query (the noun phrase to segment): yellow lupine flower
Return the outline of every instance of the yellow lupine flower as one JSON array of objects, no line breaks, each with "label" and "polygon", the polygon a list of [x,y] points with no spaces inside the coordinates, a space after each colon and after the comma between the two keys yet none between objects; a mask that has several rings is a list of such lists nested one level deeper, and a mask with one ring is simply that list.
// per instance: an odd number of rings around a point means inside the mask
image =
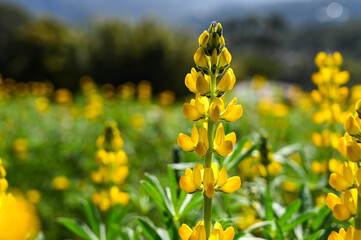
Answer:
[{"label": "yellow lupine flower", "polygon": [[236,105],[237,101],[237,100],[236,96],[228,105],[226,109],[225,106],[224,102],[222,98],[216,98],[212,101],[209,112],[211,120],[214,122],[221,120],[219,119],[224,120],[230,122],[234,121],[238,119],[242,116],[243,112],[243,107],[240,105]]},{"label": "yellow lupine flower", "polygon": [[361,160],[361,144],[357,142],[357,140],[346,132],[344,136],[345,137],[340,138],[338,145],[338,148],[341,154],[348,159],[353,162],[357,162]]},{"label": "yellow lupine flower", "polygon": [[209,75],[205,75],[203,76],[202,72],[197,72],[195,68],[191,68],[191,73],[188,73],[185,78],[185,84],[190,91],[194,93],[198,93],[202,95],[205,95],[209,93],[210,91],[210,77]]},{"label": "yellow lupine flower", "polygon": [[350,112],[347,116],[346,120],[344,124],[344,129],[350,134],[348,135],[355,136],[360,135],[361,131],[360,126],[361,128],[361,121],[358,115],[356,113],[354,117]]},{"label": "yellow lupine flower", "polygon": [[214,148],[215,152],[221,156],[225,157],[231,154],[233,150],[233,147],[236,141],[236,136],[234,132],[228,133],[230,134],[225,135],[224,128],[222,123],[220,123],[217,128],[217,129],[214,141]]},{"label": "yellow lupine flower", "polygon": [[207,97],[203,97],[199,94],[196,94],[196,95],[195,99],[191,99],[190,103],[185,103],[183,106],[183,112],[184,116],[188,119],[192,121],[196,121],[202,118],[205,118],[209,108],[209,100]]},{"label": "yellow lupine flower", "polygon": [[343,162],[339,160],[333,158],[329,160],[328,165],[329,171],[333,173],[339,173],[340,175],[343,164]]},{"label": "yellow lupine flower", "polygon": [[336,218],[341,221],[345,221],[349,219],[351,216],[355,216],[356,215],[357,205],[358,190],[354,188],[350,190],[346,190],[342,192],[341,198],[336,195],[332,193],[328,193],[326,200],[326,203],[328,207],[332,210],[335,217]]},{"label": "yellow lupine flower", "polygon": [[350,189],[351,187],[358,186],[361,181],[361,168],[358,168],[357,164],[352,162],[348,163],[349,162],[344,162],[342,167],[340,173],[332,173],[330,176],[329,182],[331,186],[335,189],[339,191],[342,191]]},{"label": "yellow lupine flower", "polygon": [[194,56],[194,61],[197,66],[202,69],[208,69],[210,65],[210,60],[208,56],[207,57],[202,47],[199,47],[197,51]]},{"label": "yellow lupine flower", "polygon": [[[196,227],[192,230],[188,225],[184,224],[183,223],[179,230],[179,234],[182,240],[206,240],[206,235],[205,231],[204,222],[202,221],[197,223]],[[235,232],[233,227],[229,227],[224,231],[220,223],[216,222],[212,231],[208,239],[209,240],[233,240],[234,238]]]},{"label": "yellow lupine flower", "polygon": [[203,220],[197,223],[197,224],[193,230],[186,224],[182,224],[182,225],[179,230],[179,234],[181,238],[181,240],[206,240],[206,233]]},{"label": "yellow lupine flower", "polygon": [[186,169],[185,174],[184,176],[181,176],[180,181],[180,187],[188,193],[192,193],[197,191],[201,191],[202,190],[201,187],[203,178],[202,174],[203,169],[203,165],[201,164],[197,164],[199,165],[194,166],[193,171],[189,168]]},{"label": "yellow lupine flower", "polygon": [[178,136],[177,141],[179,146],[185,151],[186,151],[190,152],[195,150],[198,156],[202,157],[206,154],[209,147],[207,132],[206,128],[203,127],[199,128],[199,134],[196,126],[194,123],[193,128],[191,133],[191,137],[188,136],[182,133],[178,134]]},{"label": "yellow lupine flower", "polygon": [[355,227],[354,226],[350,226],[347,231],[347,232],[343,229],[345,228],[341,228],[338,233],[334,231],[328,236],[328,240],[361,240],[361,230],[355,229]]},{"label": "yellow lupine flower", "polygon": [[232,69],[233,68],[228,68],[226,72],[222,78],[219,82],[217,86],[216,91],[217,95],[220,95],[226,92],[231,90],[234,86],[236,81],[236,78]]},{"label": "yellow lupine flower", "polygon": [[220,172],[217,163],[212,163],[212,167],[204,169],[202,164],[197,165],[193,168],[193,172],[190,168],[186,169],[185,175],[181,177],[180,182],[180,187],[188,193],[193,193],[197,191],[205,191],[207,197],[212,198],[217,190],[226,193],[232,193],[238,189],[239,189],[241,185],[241,181],[239,176],[235,176],[228,179],[227,176],[227,172],[224,166]]}]

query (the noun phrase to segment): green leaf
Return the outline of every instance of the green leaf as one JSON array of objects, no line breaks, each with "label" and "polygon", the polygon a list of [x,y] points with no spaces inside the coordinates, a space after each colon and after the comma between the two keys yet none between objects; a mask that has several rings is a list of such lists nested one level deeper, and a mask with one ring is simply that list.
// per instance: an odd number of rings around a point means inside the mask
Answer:
[{"label": "green leaf", "polygon": [[63,218],[58,218],[57,221],[68,229],[74,233],[78,236],[87,240],[99,240],[99,238],[93,233],[89,227],[89,226],[84,223],[73,219],[67,218],[61,217]]},{"label": "green leaf", "polygon": [[203,201],[202,194],[198,194],[197,193],[190,195],[189,193],[188,195],[182,204],[179,211],[179,216],[183,216],[190,212],[191,211],[197,208],[202,202]]},{"label": "green leaf", "polygon": [[82,199],[81,204],[87,220],[90,225],[91,230],[95,233],[96,236],[100,237],[100,231],[99,227],[101,222],[100,220],[100,216],[98,210],[94,206],[90,200],[91,199],[84,200],[86,199]]},{"label": "green leaf", "polygon": [[302,204],[302,201],[300,200],[298,200],[292,204],[287,208],[285,212],[279,220],[280,225],[282,225],[286,224],[289,219],[298,211]]},{"label": "green leaf", "polygon": [[[158,179],[154,176],[147,173],[145,173],[145,175],[148,181],[147,182],[151,183],[156,189],[157,192],[160,193],[160,194],[162,198],[166,208],[171,215],[174,216],[175,216],[175,211],[172,204],[171,203],[165,192]],[[152,196],[154,193],[151,192],[150,195]]]},{"label": "green leaf", "polygon": [[164,201],[161,194],[157,191],[156,187],[155,187],[150,183],[147,181],[141,181],[141,183],[144,188],[151,197],[163,211],[166,211],[166,209]]},{"label": "green leaf", "polygon": [[322,229],[320,229],[320,230],[315,233],[314,233],[311,235],[307,236],[305,240],[317,240],[320,235],[321,235],[324,230]]},{"label": "green leaf", "polygon": [[[239,156],[235,156],[235,157],[226,162],[226,159],[223,163],[227,170],[228,171],[232,169],[237,166],[240,162],[250,156],[255,149],[259,146],[259,143],[255,143],[253,146],[244,153],[240,152]],[[232,155],[233,157],[233,154]]]},{"label": "green leaf", "polygon": [[260,228],[263,228],[267,226],[271,226],[275,223],[272,221],[261,221],[263,222],[259,222],[254,224],[247,228],[244,232],[246,233],[250,233]]},{"label": "green leaf", "polygon": [[269,188],[266,189],[265,198],[265,219],[268,221],[273,220],[274,218],[273,210],[272,205],[272,198]]},{"label": "green leaf", "polygon": [[276,232],[277,240],[282,240],[284,239],[282,229],[279,222],[276,220],[275,222],[276,228]]},{"label": "green leaf", "polygon": [[168,182],[171,195],[171,199],[173,206],[174,209],[176,209],[178,196],[177,195],[178,187],[177,180],[175,174],[175,173],[172,167],[168,165]]},{"label": "green leaf", "polygon": [[145,217],[137,217],[136,221],[137,223],[142,229],[144,233],[149,240],[162,240],[162,239],[159,235],[156,228],[152,222],[147,218]]},{"label": "green leaf", "polygon": [[330,214],[331,214],[331,210],[326,206],[322,208],[313,220],[311,225],[313,230],[319,229],[321,225],[324,221],[325,218]]},{"label": "green leaf", "polygon": [[309,211],[311,212],[306,212],[300,215],[293,220],[288,224],[283,227],[283,231],[286,232],[290,231],[291,230],[300,224],[315,216],[317,213],[313,211]]}]

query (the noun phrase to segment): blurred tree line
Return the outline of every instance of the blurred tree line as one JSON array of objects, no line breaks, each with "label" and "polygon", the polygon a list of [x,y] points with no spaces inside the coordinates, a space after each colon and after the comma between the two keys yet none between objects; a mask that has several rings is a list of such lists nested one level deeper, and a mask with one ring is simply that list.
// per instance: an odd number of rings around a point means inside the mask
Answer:
[{"label": "blurred tree line", "polygon": [[[56,87],[64,87],[76,90],[78,86],[78,79],[84,75],[89,75],[99,83],[111,83],[118,85],[128,81],[137,83],[143,79],[152,82],[155,93],[169,88],[176,92],[178,96],[187,93],[183,83],[184,77],[193,65],[193,55],[197,47],[196,39],[201,30],[189,31],[172,30],[153,20],[143,20],[137,23],[118,20],[95,21],[85,26],[70,26],[53,18],[36,18],[17,6],[0,4],[0,73],[6,77],[11,77],[19,81],[37,81],[48,80],[53,82]],[[227,43],[234,60],[232,64],[239,80],[251,77],[256,74],[262,74],[272,79],[298,83],[307,88],[311,88],[310,74],[316,71],[313,60],[318,51],[340,51],[345,57],[345,68],[351,72],[351,82],[356,83],[361,77],[361,68],[359,68],[361,51],[360,33],[361,22],[356,20],[340,23],[316,24],[300,26],[289,25],[283,18],[275,15],[267,16],[252,16],[241,18],[234,18],[223,21]],[[208,25],[201,28],[206,29]]]}]

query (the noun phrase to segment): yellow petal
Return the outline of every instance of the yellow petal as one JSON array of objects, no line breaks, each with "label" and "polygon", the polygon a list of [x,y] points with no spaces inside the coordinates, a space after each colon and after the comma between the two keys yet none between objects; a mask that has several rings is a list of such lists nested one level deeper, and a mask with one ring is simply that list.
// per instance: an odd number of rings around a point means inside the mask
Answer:
[{"label": "yellow petal", "polygon": [[215,181],[217,181],[219,176],[219,171],[218,164],[215,162],[213,162],[211,166],[213,173],[213,174]]},{"label": "yellow petal", "polygon": [[185,78],[185,84],[190,91],[194,93],[198,92],[197,91],[196,86],[196,82],[195,82],[193,77],[192,74],[188,73]]},{"label": "yellow petal", "polygon": [[206,190],[206,196],[209,198],[213,198],[213,197],[215,193],[214,185],[209,184],[207,189]]},{"label": "yellow petal", "polygon": [[222,240],[221,233],[219,229],[214,229],[211,234],[209,238],[209,240]]},{"label": "yellow petal", "polygon": [[201,68],[209,68],[210,63],[209,59],[204,52],[203,48],[201,47],[200,46],[194,56],[194,61],[197,66]]},{"label": "yellow petal", "polygon": [[239,189],[241,185],[241,180],[239,176],[235,176],[230,178],[229,178],[226,183],[226,184],[223,185],[223,187],[221,187],[221,191],[225,192],[226,193],[232,193]]},{"label": "yellow petal", "polygon": [[351,217],[351,215],[348,209],[345,205],[338,204],[333,208],[333,212],[335,217],[336,218],[341,221],[345,221]]},{"label": "yellow petal", "polygon": [[330,209],[333,211],[333,210],[335,206],[335,205],[340,204],[341,204],[341,199],[336,195],[332,193],[328,193],[327,197],[326,198],[326,204],[329,208]]},{"label": "yellow petal", "polygon": [[225,167],[223,167],[219,174],[218,185],[221,187],[225,185],[227,181],[227,172]]},{"label": "yellow petal", "polygon": [[202,177],[201,170],[203,169],[203,165],[202,164],[198,164],[194,167],[193,172],[193,176],[192,174],[193,181],[196,187],[199,188],[201,186],[202,182]]},{"label": "yellow petal", "polygon": [[338,232],[332,231],[332,233],[328,236],[328,240],[344,240],[344,238],[337,233]]},{"label": "yellow petal", "polygon": [[195,146],[198,141],[199,135],[198,136],[198,131],[196,125],[197,124],[194,124],[192,130],[191,135],[191,139]]},{"label": "yellow petal", "polygon": [[178,144],[184,151],[188,151],[189,152],[194,150],[196,146],[190,137],[182,133],[181,132],[178,136],[177,140]]},{"label": "yellow petal", "polygon": [[335,189],[339,191],[347,190],[352,186],[352,182],[351,184],[342,176],[338,174],[334,173],[333,172],[330,176],[329,182],[331,186]]},{"label": "yellow petal", "polygon": [[182,225],[179,230],[179,234],[181,238],[181,240],[188,240],[192,233],[192,232],[191,228],[187,225],[186,224],[182,224]]},{"label": "yellow petal", "polygon": [[205,127],[201,127],[199,130],[199,136],[200,134],[199,141],[199,142],[203,143],[206,147],[207,151],[209,147],[208,137],[208,133],[206,128]]},{"label": "yellow petal", "polygon": [[232,58],[230,53],[229,52],[227,48],[223,48],[223,50],[220,55],[219,58],[219,65],[222,69],[223,68],[229,65],[231,61]]},{"label": "yellow petal", "polygon": [[223,114],[222,117],[225,121],[231,122],[235,121],[240,118],[243,114],[243,107],[241,105],[237,105],[233,107],[232,111],[228,112],[227,114]]},{"label": "yellow petal", "polygon": [[183,113],[186,118],[192,121],[196,121],[200,119],[202,116],[202,115],[197,109],[195,106],[188,103],[185,103],[183,106]]},{"label": "yellow petal", "polygon": [[233,240],[235,235],[235,232],[233,227],[228,227],[230,228],[227,228],[224,232],[223,240]]},{"label": "yellow petal", "polygon": [[179,183],[181,188],[188,193],[192,193],[196,191],[197,190],[197,186],[194,183],[192,178],[188,176],[184,176],[186,175],[182,176],[181,175],[180,181]]},{"label": "yellow petal", "polygon": [[233,145],[236,143],[236,134],[233,132],[230,133],[225,136],[225,141],[231,141]]},{"label": "yellow petal", "polygon": [[206,154],[208,149],[204,143],[200,142],[199,141],[196,147],[195,146],[195,151],[198,156],[200,157],[204,157]]},{"label": "yellow petal", "polygon": [[335,83],[339,85],[342,85],[348,82],[350,77],[350,75],[348,71],[341,71],[343,72],[339,72],[334,78]]},{"label": "yellow petal", "polygon": [[210,117],[212,121],[212,122],[217,123],[215,122],[219,121],[220,115],[220,111],[219,107],[215,104],[212,103],[210,109]]},{"label": "yellow petal", "polygon": [[233,143],[229,140],[222,142],[222,144],[217,146],[217,148],[215,148],[216,153],[220,155],[221,156],[225,157],[231,154],[233,150]]},{"label": "yellow petal", "polygon": [[205,30],[199,37],[198,41],[200,46],[206,47],[208,40],[208,32]]},{"label": "yellow petal", "polygon": [[355,162],[357,162],[361,160],[361,149],[359,145],[355,142],[348,142],[346,147],[347,151],[347,157],[350,161]]},{"label": "yellow petal", "polygon": [[210,87],[209,84],[206,79],[202,76],[198,76],[197,80],[196,81],[196,86],[197,92],[203,95],[208,93],[210,91]]},{"label": "yellow petal", "polygon": [[217,146],[221,145],[223,142],[225,137],[224,128],[222,123],[220,123],[217,128],[217,129],[214,141],[214,145]]}]

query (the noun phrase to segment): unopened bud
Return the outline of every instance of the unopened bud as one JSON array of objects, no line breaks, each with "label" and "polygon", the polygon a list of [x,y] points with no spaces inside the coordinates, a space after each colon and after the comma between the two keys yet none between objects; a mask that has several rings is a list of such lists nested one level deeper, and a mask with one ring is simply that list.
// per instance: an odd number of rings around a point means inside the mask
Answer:
[{"label": "unopened bud", "polygon": [[209,36],[207,31],[204,31],[200,36],[198,42],[199,40],[199,45],[203,47],[206,47],[207,45],[208,40],[208,36]]},{"label": "unopened bud", "polygon": [[194,60],[196,65],[200,68],[206,69],[209,68],[210,62],[209,64],[209,59],[204,52],[205,51],[201,48],[203,47],[199,47],[197,51],[194,56]]},{"label": "unopened bud", "polygon": [[227,49],[228,48],[224,48],[221,54],[220,55],[219,66],[224,69],[225,68],[230,64],[232,58],[231,55]]}]

